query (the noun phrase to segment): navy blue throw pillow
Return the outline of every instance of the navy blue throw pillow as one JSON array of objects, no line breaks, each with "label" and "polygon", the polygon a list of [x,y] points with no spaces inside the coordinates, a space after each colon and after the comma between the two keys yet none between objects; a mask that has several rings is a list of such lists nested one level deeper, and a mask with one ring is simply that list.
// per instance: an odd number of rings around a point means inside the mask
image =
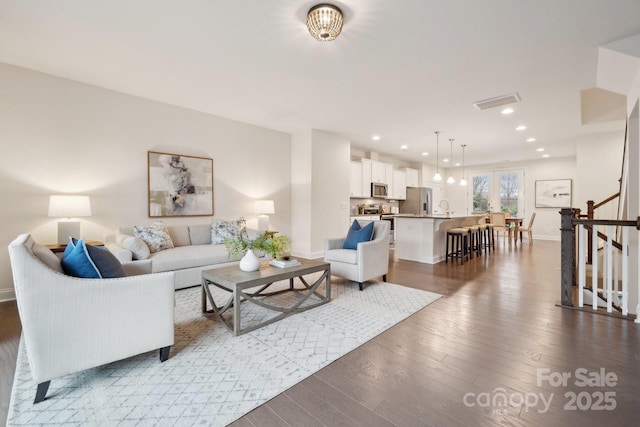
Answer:
[{"label": "navy blue throw pillow", "polygon": [[348,232],[347,236],[343,245],[343,249],[357,249],[357,244],[361,242],[367,242],[371,240],[373,236],[374,228],[374,223],[373,221],[362,228],[356,219],[354,221]]},{"label": "navy blue throw pillow", "polygon": [[71,276],[85,278],[113,278],[126,276],[123,267],[116,257],[105,248],[88,245],[81,239],[79,240],[74,239],[69,242],[61,260],[62,267],[65,273]]}]

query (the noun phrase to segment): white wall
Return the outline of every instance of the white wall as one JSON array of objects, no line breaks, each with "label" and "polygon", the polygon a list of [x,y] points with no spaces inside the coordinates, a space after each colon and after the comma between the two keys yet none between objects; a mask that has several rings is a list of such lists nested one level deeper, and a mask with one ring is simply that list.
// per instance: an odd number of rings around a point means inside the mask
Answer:
[{"label": "white wall", "polygon": [[[577,146],[576,158],[578,167],[574,189],[573,206],[581,209],[583,213],[586,213],[587,200],[592,200],[597,204],[619,191],[619,181],[622,169],[622,159],[624,147],[624,129],[622,131],[593,136],[583,139]],[[615,219],[617,215],[618,198],[603,206],[596,211],[596,218],[603,219]]]},{"label": "white wall", "polygon": [[[0,206],[0,214],[3,226],[0,232],[0,299],[12,297],[12,281],[7,246],[19,233],[31,233],[39,243],[56,243],[56,219],[47,217],[49,194],[74,193],[91,195],[93,216],[82,219],[82,235],[89,239],[102,240],[104,234],[123,224],[144,224],[152,222],[147,213],[147,150],[214,158],[214,213],[217,218],[235,219],[241,216],[255,223],[254,199],[265,198],[274,199],[276,213],[270,216],[272,227],[284,234],[291,233],[291,136],[287,134],[55,77],[0,63],[0,115],[2,122],[0,137],[3,154],[0,160],[3,202]],[[164,218],[165,223],[207,223],[212,217]]]},{"label": "white wall", "polygon": [[295,204],[293,230],[294,241],[293,254],[313,259],[323,256],[325,238],[345,235],[348,228],[350,209],[350,189],[349,185],[350,173],[350,144],[349,140],[329,132],[313,130],[308,133],[294,134],[293,160],[293,197]]}]

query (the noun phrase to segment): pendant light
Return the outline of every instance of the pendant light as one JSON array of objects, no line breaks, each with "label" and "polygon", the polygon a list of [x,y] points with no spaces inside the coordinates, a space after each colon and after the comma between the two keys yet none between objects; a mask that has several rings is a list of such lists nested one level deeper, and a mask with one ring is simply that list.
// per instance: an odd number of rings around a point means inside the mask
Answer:
[{"label": "pendant light", "polygon": [[461,187],[462,186],[466,186],[467,184],[467,182],[465,178],[465,171],[464,173],[465,165],[465,156],[464,156],[466,144],[463,144],[461,145],[462,149],[462,177],[459,183]]},{"label": "pendant light", "polygon": [[438,137],[440,132],[439,131],[435,131],[436,137],[436,173],[433,178],[433,181],[441,181],[442,179],[441,175],[439,173],[439,141]]},{"label": "pendant light", "polygon": [[[449,139],[450,143],[450,165],[454,164],[453,163],[452,151],[452,147],[454,139],[452,138]],[[448,185],[449,184],[453,184],[455,183],[455,179],[453,178],[452,174],[450,174],[447,180]]]}]

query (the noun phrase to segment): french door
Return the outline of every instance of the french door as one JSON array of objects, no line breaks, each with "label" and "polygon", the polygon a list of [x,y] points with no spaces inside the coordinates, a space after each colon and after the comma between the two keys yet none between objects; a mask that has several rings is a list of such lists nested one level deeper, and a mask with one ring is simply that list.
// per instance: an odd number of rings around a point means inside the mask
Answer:
[{"label": "french door", "polygon": [[467,195],[468,199],[468,206],[470,206],[472,212],[493,212],[497,211],[510,212],[513,217],[520,217],[524,216],[524,170],[518,169],[513,170],[485,171],[469,172],[467,181],[469,186]]}]

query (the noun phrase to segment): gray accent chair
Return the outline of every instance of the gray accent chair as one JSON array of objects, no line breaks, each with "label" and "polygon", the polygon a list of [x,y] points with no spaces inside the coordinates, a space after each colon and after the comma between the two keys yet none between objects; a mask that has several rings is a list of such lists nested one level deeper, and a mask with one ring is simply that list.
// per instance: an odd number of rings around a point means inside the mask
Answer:
[{"label": "gray accent chair", "polygon": [[[346,237],[326,239],[324,246],[324,260],[331,264],[331,274],[353,281],[358,282],[360,291],[364,289],[364,282],[374,278],[382,276],[382,280],[386,282],[389,263],[389,249],[390,227],[389,221],[375,221],[372,241],[358,243],[356,250],[342,248]],[[358,221],[364,226],[370,221]]]},{"label": "gray accent chair", "polygon": [[[109,363],[154,350],[159,350],[160,361],[166,361],[174,341],[174,272],[141,274],[141,263],[135,264],[133,273],[123,264],[126,274],[139,274],[120,278],[98,279],[84,279],[64,275],[59,258],[45,246],[35,243],[30,234],[21,234],[8,246],[23,337],[31,372],[37,388],[34,404],[44,400],[52,379]],[[147,262],[148,272],[152,266]]]}]

